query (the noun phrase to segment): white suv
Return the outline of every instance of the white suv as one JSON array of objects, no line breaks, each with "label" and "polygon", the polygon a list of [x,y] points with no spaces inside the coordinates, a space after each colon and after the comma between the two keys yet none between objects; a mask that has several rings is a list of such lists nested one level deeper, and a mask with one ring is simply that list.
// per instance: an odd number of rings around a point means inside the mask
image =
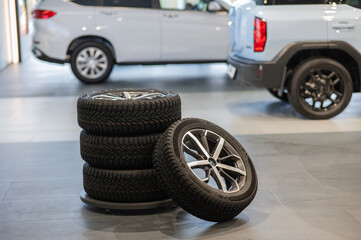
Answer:
[{"label": "white suv", "polygon": [[42,60],[58,63],[65,63],[69,62],[74,73],[78,79],[86,83],[98,83],[106,80],[110,74],[114,64],[157,64],[172,63],[225,62],[230,51],[228,35],[228,14],[226,2],[219,0],[215,1],[197,0],[41,0],[32,12],[34,20],[33,44],[32,49],[35,56]]},{"label": "white suv", "polygon": [[230,31],[232,51],[228,59],[230,77],[250,85],[268,88],[271,93],[284,101],[289,101],[296,110],[304,116],[313,119],[325,119],[333,117],[343,111],[349,103],[352,93],[361,91],[361,0],[355,0],[250,0],[245,0],[230,10]]}]

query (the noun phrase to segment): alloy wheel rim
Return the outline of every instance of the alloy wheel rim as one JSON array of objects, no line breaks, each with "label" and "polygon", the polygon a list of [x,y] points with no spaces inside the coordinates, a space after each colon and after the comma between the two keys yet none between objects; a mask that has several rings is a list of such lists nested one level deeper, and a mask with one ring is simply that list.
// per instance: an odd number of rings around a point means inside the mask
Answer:
[{"label": "alloy wheel rim", "polygon": [[300,86],[299,93],[303,103],[305,105],[310,109],[317,112],[326,112],[337,107],[343,98],[345,88],[342,80],[337,72],[332,70],[317,68],[310,70],[306,77]]},{"label": "alloy wheel rim", "polygon": [[117,91],[119,92],[114,91],[116,92],[103,93],[97,94],[92,96],[92,99],[103,100],[110,100],[114,101],[121,100],[119,101],[130,100],[149,100],[167,97],[164,93],[155,91]]},{"label": "alloy wheel rim", "polygon": [[80,51],[76,58],[76,65],[77,69],[81,75],[85,77],[90,79],[94,79],[98,78],[103,75],[106,71],[108,67],[108,59],[104,51],[98,48],[94,47],[87,47]]},{"label": "alloy wheel rim", "polygon": [[198,179],[213,188],[218,189],[226,193],[234,193],[240,191],[243,187],[245,185],[247,173],[244,162],[232,145],[226,140],[218,134],[206,129],[194,129],[185,133],[182,139],[181,148],[184,157],[187,162],[187,165]]}]

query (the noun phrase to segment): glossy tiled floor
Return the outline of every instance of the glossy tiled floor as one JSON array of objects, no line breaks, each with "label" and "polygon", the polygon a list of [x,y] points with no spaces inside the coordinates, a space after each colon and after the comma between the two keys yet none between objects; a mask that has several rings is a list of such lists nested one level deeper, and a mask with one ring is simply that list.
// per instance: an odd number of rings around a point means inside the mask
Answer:
[{"label": "glossy tiled floor", "polygon": [[[355,94],[347,110],[333,120],[311,121],[299,117],[288,104],[280,103],[263,90],[243,87],[228,80],[225,75],[226,68],[224,64],[116,67],[109,82],[99,85],[83,85],[76,80],[66,66],[43,63],[31,59],[22,64],[10,66],[0,74],[0,240],[22,239],[235,239],[316,239],[361,239],[361,94]],[[82,161],[79,154],[78,136],[80,130],[76,122],[76,100],[80,94],[99,89],[121,87],[147,87],[169,89],[180,93],[183,103],[183,116],[209,119],[236,135],[252,157],[259,175],[259,190],[254,202],[233,221],[217,224],[199,220],[180,209],[132,213],[128,212],[116,212],[106,213],[84,205],[78,198],[82,187]]]}]

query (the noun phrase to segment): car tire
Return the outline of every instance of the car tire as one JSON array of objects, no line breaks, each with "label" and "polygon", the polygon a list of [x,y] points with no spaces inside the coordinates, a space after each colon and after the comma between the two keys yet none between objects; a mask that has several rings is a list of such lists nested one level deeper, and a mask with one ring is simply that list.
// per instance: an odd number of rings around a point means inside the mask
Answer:
[{"label": "car tire", "polygon": [[[244,149],[237,140],[224,130],[214,124],[204,120],[190,118],[178,121],[171,126],[163,135],[158,142],[153,155],[153,160],[159,183],[163,187],[165,191],[178,205],[188,212],[202,219],[210,221],[219,222],[230,220],[236,216],[251,203],[256,194],[258,183],[256,172],[251,160]],[[199,164],[203,164],[204,170],[210,173],[205,175],[203,181],[195,172]],[[190,157],[189,153],[194,155],[203,160],[198,160],[191,162],[187,162]],[[219,180],[216,187],[211,185],[211,178]],[[222,147],[218,155],[216,150],[223,140]],[[202,147],[210,157],[207,164],[206,155],[202,150]],[[234,184],[228,177],[237,179]],[[221,155],[223,164],[218,166],[220,160]],[[222,177],[217,177],[217,172],[222,175]],[[222,184],[221,179],[226,176]],[[229,167],[233,164],[238,167]],[[232,170],[225,170],[226,167]],[[193,172],[192,163],[195,170]],[[193,137],[197,138],[196,142]],[[206,140],[201,139],[205,137]]]},{"label": "car tire", "polygon": [[351,77],[347,69],[343,65],[336,61],[328,58],[314,58],[303,62],[295,69],[288,89],[288,97],[291,104],[298,113],[309,119],[329,119],[341,113],[347,106],[351,98],[353,90],[353,86]]},{"label": "car tire", "polygon": [[158,184],[155,173],[153,169],[137,170],[111,170],[95,168],[86,163],[83,166],[83,181],[84,191],[92,198],[103,201],[128,203],[147,202],[166,199],[167,195],[161,189]]},{"label": "car tire", "polygon": [[267,89],[271,95],[280,100],[284,102],[288,102],[287,103],[289,102],[287,93],[285,92],[283,92],[282,96],[279,96],[278,93],[278,89]]},{"label": "car tire", "polygon": [[110,49],[106,46],[99,42],[92,41],[94,42],[84,42],[75,48],[71,55],[70,63],[72,71],[77,78],[84,83],[88,84],[92,84],[99,83],[106,81],[110,74],[113,68],[114,64],[114,58],[112,53]]},{"label": "car tire", "polygon": [[83,160],[90,164],[92,166],[99,168],[119,170],[144,169],[153,168],[152,157],[153,150],[161,134],[154,134],[125,137],[93,135],[83,130],[80,135],[80,150]]},{"label": "car tire", "polygon": [[[121,136],[160,133],[164,131],[174,122],[181,118],[181,100],[178,94],[169,91],[165,91],[150,89],[120,89],[116,90],[105,90],[83,95],[78,100],[78,120],[79,126],[88,132],[93,134],[106,135],[114,135]],[[142,96],[135,97],[137,94]],[[125,95],[129,98],[124,97]]]}]

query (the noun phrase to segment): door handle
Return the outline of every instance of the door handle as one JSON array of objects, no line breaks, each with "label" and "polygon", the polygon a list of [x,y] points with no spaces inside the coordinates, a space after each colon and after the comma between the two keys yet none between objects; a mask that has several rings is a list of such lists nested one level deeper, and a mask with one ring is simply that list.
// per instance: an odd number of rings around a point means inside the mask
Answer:
[{"label": "door handle", "polygon": [[176,18],[180,16],[177,14],[172,14],[166,13],[162,15],[164,16],[162,17],[171,18]]},{"label": "door handle", "polygon": [[355,25],[351,23],[347,22],[337,22],[339,23],[334,23],[332,26],[332,28],[337,30],[342,29],[354,29],[355,27]]},{"label": "door handle", "polygon": [[101,11],[100,14],[108,16],[116,15],[117,13],[118,12],[105,11]]}]

